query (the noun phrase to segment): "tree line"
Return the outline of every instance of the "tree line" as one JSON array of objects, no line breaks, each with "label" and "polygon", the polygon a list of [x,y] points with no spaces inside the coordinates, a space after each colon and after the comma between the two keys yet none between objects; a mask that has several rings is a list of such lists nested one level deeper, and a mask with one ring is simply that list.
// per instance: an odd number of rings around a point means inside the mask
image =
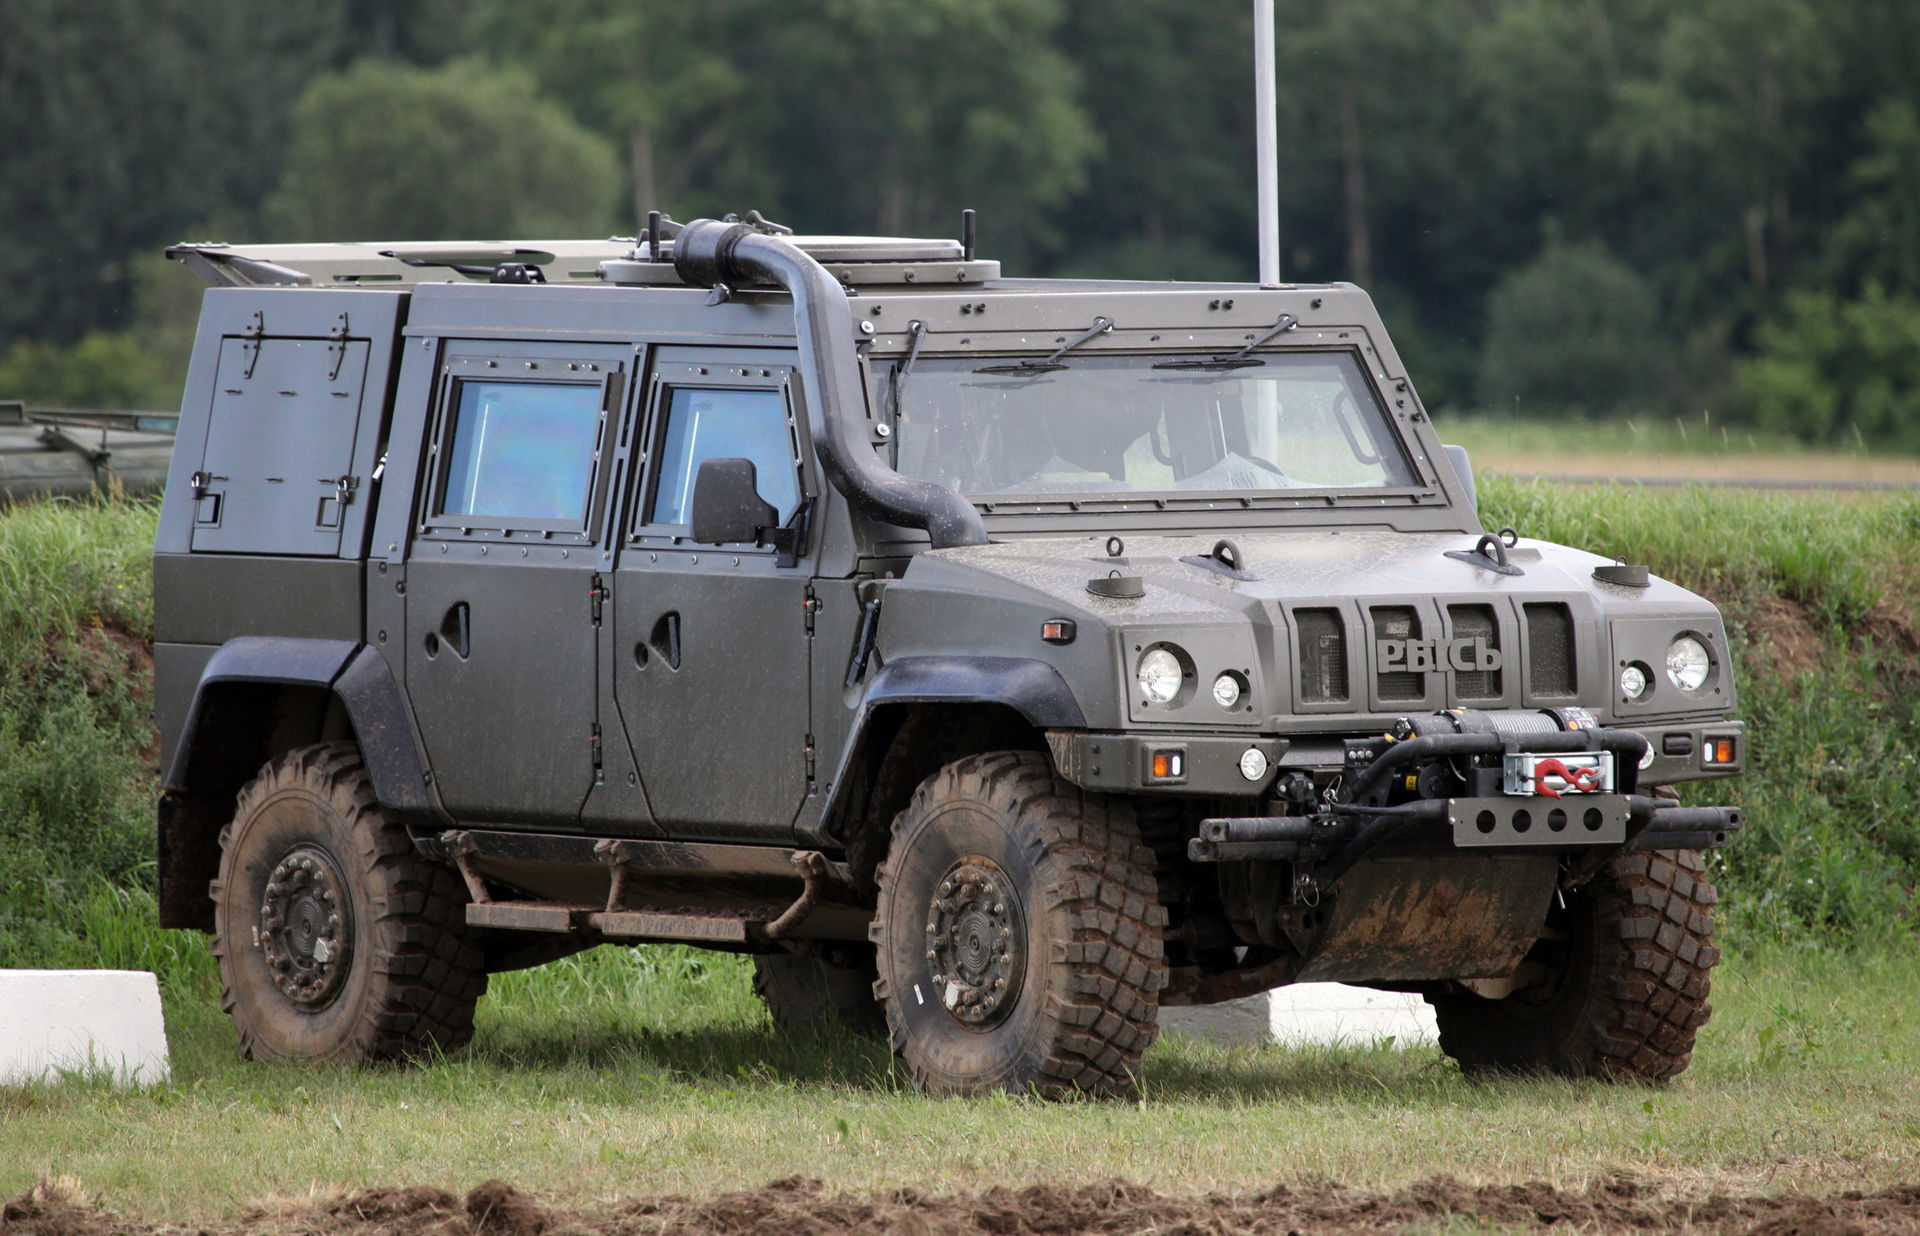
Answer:
[{"label": "tree line", "polygon": [[[980,211],[982,249],[1014,273],[1251,280],[1254,270],[1251,7],[1243,0],[308,0],[297,7],[272,0],[0,0],[0,236],[0,397],[162,407],[176,396],[194,280],[160,263],[158,249],[178,239],[285,240],[465,238],[633,234],[651,208],[682,218],[754,208],[804,231],[955,235],[963,206]],[[1354,280],[1376,295],[1430,405],[1540,413],[1711,415],[1812,441],[1920,450],[1920,5],[1883,0],[1280,0],[1278,60],[1283,274],[1294,281]]]}]

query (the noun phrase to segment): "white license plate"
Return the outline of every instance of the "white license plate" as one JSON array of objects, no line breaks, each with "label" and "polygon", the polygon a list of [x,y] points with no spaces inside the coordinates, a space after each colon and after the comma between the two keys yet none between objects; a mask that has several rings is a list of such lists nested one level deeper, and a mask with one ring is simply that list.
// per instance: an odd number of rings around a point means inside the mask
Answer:
[{"label": "white license plate", "polygon": [[1611,792],[1614,788],[1614,764],[1612,753],[1592,753],[1536,754],[1526,753],[1505,755],[1503,761],[1503,792],[1509,795],[1534,795],[1551,798],[1593,793]]}]

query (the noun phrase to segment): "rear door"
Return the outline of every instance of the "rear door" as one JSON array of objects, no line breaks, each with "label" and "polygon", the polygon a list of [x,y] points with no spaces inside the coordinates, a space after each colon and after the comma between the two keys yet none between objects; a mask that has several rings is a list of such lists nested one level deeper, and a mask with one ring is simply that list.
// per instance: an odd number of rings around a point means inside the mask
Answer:
[{"label": "rear door", "polygon": [[193,480],[192,551],[332,557],[340,552],[343,518],[363,479],[353,473],[356,437],[369,361],[369,341],[348,337],[344,313],[332,337],[294,338],[265,335],[263,316],[257,313],[247,332],[222,339],[205,448]]},{"label": "rear door", "polygon": [[405,680],[442,803],[459,820],[545,827],[571,827],[599,774],[597,547],[606,535],[609,448],[630,362],[628,350],[593,344],[448,343],[444,354],[406,574]]}]

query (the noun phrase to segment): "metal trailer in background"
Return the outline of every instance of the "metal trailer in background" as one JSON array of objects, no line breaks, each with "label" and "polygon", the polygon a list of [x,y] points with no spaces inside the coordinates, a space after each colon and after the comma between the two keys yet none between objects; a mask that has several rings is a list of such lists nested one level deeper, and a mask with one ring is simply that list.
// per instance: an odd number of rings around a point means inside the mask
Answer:
[{"label": "metal trailer in background", "polygon": [[23,401],[0,401],[0,501],[9,502],[50,495],[76,496],[99,492],[155,493],[163,489],[174,445],[177,414],[170,412],[102,411],[29,409]]}]

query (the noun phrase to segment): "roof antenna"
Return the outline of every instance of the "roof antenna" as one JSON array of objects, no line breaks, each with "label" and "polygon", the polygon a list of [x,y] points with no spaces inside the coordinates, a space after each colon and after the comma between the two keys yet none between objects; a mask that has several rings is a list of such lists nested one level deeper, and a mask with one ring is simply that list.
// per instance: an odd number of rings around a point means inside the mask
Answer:
[{"label": "roof antenna", "polygon": [[975,250],[975,209],[967,208],[962,210],[962,237],[963,259],[969,261],[974,260]]},{"label": "roof antenna", "polygon": [[1278,212],[1274,13],[1274,0],[1253,0],[1257,175],[1257,211],[1259,242],[1259,281],[1262,286],[1280,286],[1279,221]]}]

